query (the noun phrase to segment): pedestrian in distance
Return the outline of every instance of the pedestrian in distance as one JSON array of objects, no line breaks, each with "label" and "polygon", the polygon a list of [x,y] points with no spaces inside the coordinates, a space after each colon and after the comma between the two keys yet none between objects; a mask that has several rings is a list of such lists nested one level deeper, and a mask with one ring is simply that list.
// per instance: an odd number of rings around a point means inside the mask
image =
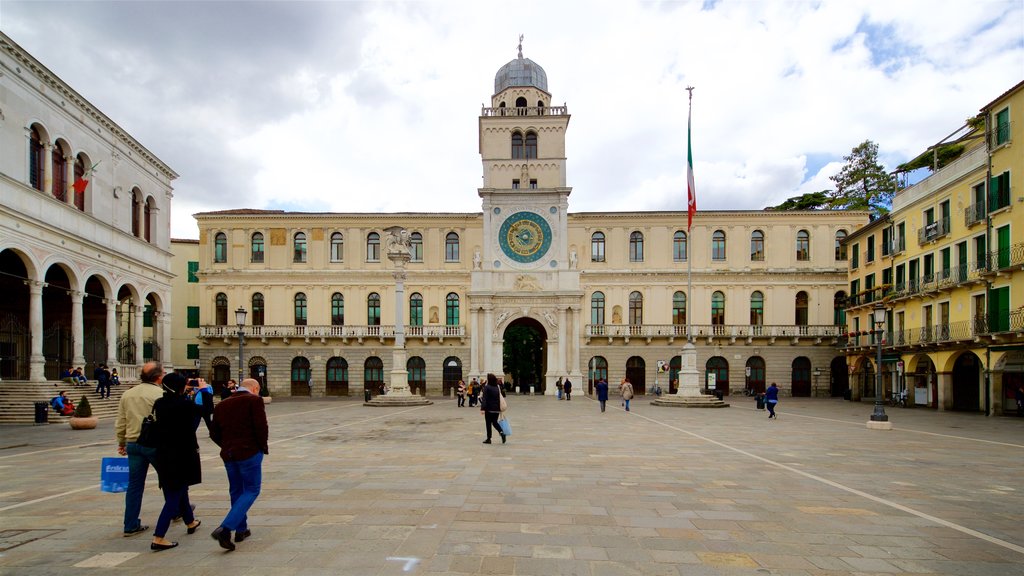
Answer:
[{"label": "pedestrian in distance", "polygon": [[115,433],[118,443],[118,454],[128,457],[129,478],[125,494],[124,537],[133,536],[148,530],[148,526],[141,524],[140,514],[146,478],[151,464],[156,465],[156,448],[151,446],[143,446],[137,443],[144,419],[152,413],[155,402],[163,396],[161,384],[164,375],[162,365],[157,362],[149,362],[144,365],[140,374],[141,384],[128,389],[119,398],[118,413],[115,423]]},{"label": "pedestrian in distance", "polygon": [[501,388],[495,375],[489,372],[486,378],[486,382],[483,387],[480,402],[481,413],[485,418],[486,438],[482,443],[487,444],[492,444],[492,428],[498,431],[504,445],[507,439],[498,422],[499,417],[501,413],[501,403],[502,399],[505,395],[505,391]]},{"label": "pedestrian in distance", "polygon": [[97,382],[95,393],[99,394],[100,399],[109,398],[110,394],[110,374],[106,366],[101,364],[94,369],[94,378]]},{"label": "pedestrian in distance", "polygon": [[222,387],[220,394],[220,399],[223,401],[230,397],[233,392],[237,389],[237,382],[233,379],[229,379],[227,383]]},{"label": "pedestrian in distance", "polygon": [[263,456],[269,453],[268,445],[269,433],[264,401],[260,396],[260,384],[256,379],[246,378],[232,395],[215,406],[210,437],[221,449],[220,454],[227,473],[231,506],[227,515],[211,535],[222,548],[230,551],[236,549],[231,540],[231,531],[235,532],[235,543],[239,543],[252,535],[247,523],[247,513],[255,502],[261,490]]},{"label": "pedestrian in distance", "polygon": [[628,377],[624,377],[620,384],[620,393],[625,411],[630,411],[630,402],[634,395],[633,387]]},{"label": "pedestrian in distance", "polygon": [[467,390],[468,394],[469,407],[473,407],[477,405],[478,395],[480,386],[476,378],[472,378]]},{"label": "pedestrian in distance", "polygon": [[563,391],[564,387],[563,380],[560,376],[556,382],[557,398],[559,400],[561,400],[563,396]]},{"label": "pedestrian in distance", "polygon": [[602,378],[595,384],[595,388],[598,400],[600,404],[600,409],[602,413],[606,411],[606,405],[608,398],[609,388],[607,382]]},{"label": "pedestrian in distance", "polygon": [[765,398],[766,406],[769,412],[768,419],[778,419],[775,413],[775,409],[778,402],[778,386],[773,382],[766,391]]},{"label": "pedestrian in distance", "polygon": [[197,414],[194,427],[198,428],[200,420],[205,421],[208,432],[212,424],[212,415],[214,410],[213,389],[212,385],[201,378],[189,380],[189,384],[193,392],[193,400],[197,407]]},{"label": "pedestrian in distance", "polygon": [[457,404],[458,407],[465,407],[466,385],[464,381],[460,379],[458,383],[456,391],[457,399],[458,403]]},{"label": "pedestrian in distance", "polygon": [[563,388],[565,396],[566,401],[572,400],[571,399],[572,384],[567,375],[563,383]]},{"label": "pedestrian in distance", "polygon": [[169,541],[165,537],[173,518],[180,514],[190,535],[195,533],[202,521],[195,519],[189,499],[189,486],[201,483],[201,465],[196,434],[196,422],[198,415],[198,406],[187,395],[187,380],[179,373],[169,373],[162,379],[163,396],[155,402],[153,409],[157,428],[156,451],[156,467],[160,487],[164,496],[164,504],[155,527],[151,547],[154,552],[178,547],[178,542]]},{"label": "pedestrian in distance", "polygon": [[1024,417],[1024,385],[1019,386],[1015,392],[1015,397],[1017,409],[1017,417]]}]

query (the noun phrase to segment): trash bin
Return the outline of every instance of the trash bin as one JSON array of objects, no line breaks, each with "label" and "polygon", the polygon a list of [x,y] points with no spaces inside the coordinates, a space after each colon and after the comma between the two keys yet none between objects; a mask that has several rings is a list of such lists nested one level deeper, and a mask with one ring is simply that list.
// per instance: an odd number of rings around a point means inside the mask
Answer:
[{"label": "trash bin", "polygon": [[369,389],[364,389],[364,401],[366,402],[370,402],[371,400],[371,393]]},{"label": "trash bin", "polygon": [[758,394],[755,396],[756,408],[759,410],[765,410],[765,398],[764,394]]},{"label": "trash bin", "polygon": [[34,411],[35,416],[34,423],[37,424],[48,424],[48,412],[49,406],[48,402],[42,401],[38,401],[34,403],[35,410]]}]

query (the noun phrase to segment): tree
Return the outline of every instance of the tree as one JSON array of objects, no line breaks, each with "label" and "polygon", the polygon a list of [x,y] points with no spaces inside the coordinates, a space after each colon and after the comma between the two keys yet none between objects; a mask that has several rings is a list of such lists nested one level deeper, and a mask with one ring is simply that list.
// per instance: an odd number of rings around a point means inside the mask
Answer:
[{"label": "tree", "polygon": [[838,174],[829,178],[836,184],[836,190],[830,193],[832,206],[839,209],[868,210],[877,215],[888,213],[897,185],[896,178],[885,170],[878,160],[878,144],[866,139],[863,143],[853,148],[850,155],[842,157],[846,163]]},{"label": "tree", "polygon": [[791,197],[779,205],[765,208],[765,210],[776,211],[801,210],[814,210],[831,208],[831,203],[829,197],[830,190],[806,193],[801,196],[795,197]]}]

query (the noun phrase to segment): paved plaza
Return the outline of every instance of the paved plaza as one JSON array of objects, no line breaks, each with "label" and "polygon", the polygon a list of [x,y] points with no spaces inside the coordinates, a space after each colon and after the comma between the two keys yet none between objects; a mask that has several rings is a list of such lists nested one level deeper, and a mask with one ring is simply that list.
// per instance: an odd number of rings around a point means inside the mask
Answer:
[{"label": "paved plaza", "polygon": [[[209,535],[227,511],[227,479],[213,443],[201,436],[204,482],[190,491],[203,527],[190,537],[178,522],[166,536],[182,544],[172,551],[150,552],[151,534],[122,537],[123,495],[98,491],[100,458],[116,455],[112,421],[102,421],[96,431],[72,431],[65,425],[0,427],[0,575],[112,573],[153,576],[481,574],[613,576],[618,575],[812,575],[873,574],[1024,575],[1024,419],[891,408],[892,432],[866,430],[871,404],[827,399],[783,399],[775,422],[746,398],[732,398],[732,408],[709,410],[653,407],[639,397],[628,414],[613,400],[602,415],[596,402],[582,395],[567,403],[550,397],[510,397],[510,442],[482,445],[484,426],[479,411],[439,397],[432,406],[370,409],[353,400],[279,400],[269,405],[271,445],[264,467],[263,493],[250,514],[252,537],[226,553]],[[154,526],[162,500],[151,473],[143,508],[143,523]]]}]

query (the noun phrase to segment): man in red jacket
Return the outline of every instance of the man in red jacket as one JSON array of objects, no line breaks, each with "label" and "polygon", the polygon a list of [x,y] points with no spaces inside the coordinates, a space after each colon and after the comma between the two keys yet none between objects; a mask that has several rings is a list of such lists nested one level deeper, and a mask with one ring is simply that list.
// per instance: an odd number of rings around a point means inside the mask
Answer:
[{"label": "man in red jacket", "polygon": [[226,550],[234,550],[235,546],[231,541],[231,532],[235,530],[235,542],[241,542],[251,535],[247,522],[247,513],[260,493],[262,472],[261,468],[263,456],[268,453],[268,425],[263,399],[259,396],[260,385],[257,380],[249,378],[242,381],[241,386],[228,398],[219,403],[214,411],[210,437],[221,448],[220,455],[224,462],[228,477],[231,507],[226,517],[211,535]]}]

